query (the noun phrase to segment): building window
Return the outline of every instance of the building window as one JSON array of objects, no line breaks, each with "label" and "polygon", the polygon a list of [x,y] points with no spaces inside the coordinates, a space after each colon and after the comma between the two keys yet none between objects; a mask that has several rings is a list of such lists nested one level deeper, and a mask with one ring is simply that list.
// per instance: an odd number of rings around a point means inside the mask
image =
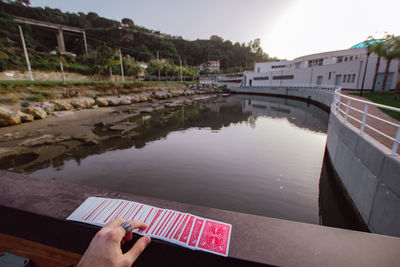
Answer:
[{"label": "building window", "polygon": [[267,76],[263,77],[254,77],[253,81],[254,79],[254,81],[263,80],[269,80],[269,77]]},{"label": "building window", "polygon": [[346,63],[348,59],[348,57],[345,57],[344,60]]},{"label": "building window", "polygon": [[350,56],[349,59],[349,61],[352,61],[353,60],[353,56]]},{"label": "building window", "polygon": [[308,67],[318,66],[322,66],[323,64],[323,58],[319,58],[321,59],[316,59],[308,61]]},{"label": "building window", "polygon": [[328,80],[329,79],[330,81],[331,77],[331,72],[329,72]]},{"label": "building window", "polygon": [[273,80],[283,80],[294,79],[294,75],[284,75],[280,76],[273,76]]},{"label": "building window", "polygon": [[343,62],[343,57],[341,56],[342,57],[337,57],[337,63],[339,63]]},{"label": "building window", "polygon": [[346,82],[347,75],[344,75],[343,78],[342,82],[344,82],[342,83]]},{"label": "building window", "polygon": [[260,71],[260,67],[258,67],[257,70],[258,74]]},{"label": "building window", "polygon": [[355,81],[356,74],[353,74],[352,77],[352,81],[350,82],[354,83]]},{"label": "building window", "polygon": [[297,62],[296,64],[295,62],[295,68],[300,68],[301,62]]},{"label": "building window", "polygon": [[347,82],[350,82],[351,78],[351,74],[348,74]]}]

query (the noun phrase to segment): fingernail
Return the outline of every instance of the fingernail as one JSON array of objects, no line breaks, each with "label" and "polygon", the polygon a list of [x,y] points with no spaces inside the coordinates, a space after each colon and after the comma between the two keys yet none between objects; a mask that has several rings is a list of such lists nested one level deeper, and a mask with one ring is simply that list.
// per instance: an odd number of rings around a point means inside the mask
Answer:
[{"label": "fingernail", "polygon": [[151,242],[151,238],[149,236],[145,236],[145,242],[147,245]]}]

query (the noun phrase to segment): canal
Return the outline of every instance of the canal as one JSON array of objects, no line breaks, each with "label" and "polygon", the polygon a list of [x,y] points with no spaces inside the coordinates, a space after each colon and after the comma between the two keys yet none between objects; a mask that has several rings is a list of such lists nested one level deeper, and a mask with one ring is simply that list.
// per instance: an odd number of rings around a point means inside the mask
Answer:
[{"label": "canal", "polygon": [[309,103],[290,99],[262,96],[233,95],[199,102],[193,105],[172,108],[145,115],[136,116],[121,122],[121,124],[136,124],[135,133],[128,139],[119,137],[100,126],[95,129],[96,135],[114,135],[98,145],[82,147],[47,164],[33,167],[25,171],[31,176],[87,185],[192,204],[308,223],[326,225],[353,229],[351,214],[341,212],[343,203],[337,196],[335,185],[329,181],[324,159],[329,113]]}]

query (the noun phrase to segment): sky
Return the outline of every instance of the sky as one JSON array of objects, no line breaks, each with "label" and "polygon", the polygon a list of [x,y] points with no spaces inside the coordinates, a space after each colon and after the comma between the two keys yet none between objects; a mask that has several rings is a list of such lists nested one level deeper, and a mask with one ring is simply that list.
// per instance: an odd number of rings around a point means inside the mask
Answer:
[{"label": "sky", "polygon": [[97,0],[31,0],[31,6],[51,7],[70,12],[95,12],[104,17],[116,20],[120,20],[125,17],[130,18],[138,25],[165,33],[180,36],[187,40],[208,39],[212,35],[219,35],[225,40],[235,42],[246,43],[257,38],[261,38],[261,46],[266,53],[271,56],[290,60],[297,57],[322,52],[345,49],[365,40],[368,36],[381,37],[386,33],[400,35],[400,22],[398,13],[400,9],[400,0],[394,0],[262,0],[125,0],[102,1]]}]

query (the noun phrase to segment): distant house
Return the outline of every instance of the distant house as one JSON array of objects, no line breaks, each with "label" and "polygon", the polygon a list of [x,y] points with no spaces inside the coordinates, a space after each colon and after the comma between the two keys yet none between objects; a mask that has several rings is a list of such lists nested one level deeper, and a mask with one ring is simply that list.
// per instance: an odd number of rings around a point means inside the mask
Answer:
[{"label": "distant house", "polygon": [[198,68],[199,66],[200,71],[203,71],[208,70],[210,72],[219,72],[220,70],[220,64],[219,60],[217,61],[209,60],[211,61],[208,61],[199,65]]},{"label": "distant house", "polygon": [[145,62],[137,61],[136,64],[138,66],[141,68],[138,74],[138,79],[140,80],[144,80],[146,72],[147,69],[149,64]]}]

